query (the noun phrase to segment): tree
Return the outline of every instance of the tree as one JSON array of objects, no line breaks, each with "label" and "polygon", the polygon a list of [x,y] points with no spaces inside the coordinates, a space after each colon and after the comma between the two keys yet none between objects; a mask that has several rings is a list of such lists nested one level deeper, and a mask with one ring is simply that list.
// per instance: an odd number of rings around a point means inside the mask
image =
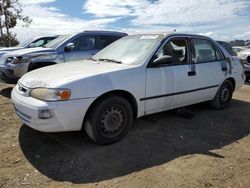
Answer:
[{"label": "tree", "polygon": [[0,0],[0,35],[1,33],[0,41],[0,45],[3,46],[9,46],[16,45],[17,42],[15,34],[12,34],[10,30],[16,26],[17,25],[17,21],[20,21],[24,23],[25,25],[23,26],[27,26],[33,21],[27,16],[23,16],[22,13],[22,6],[19,2],[19,0]]},{"label": "tree", "polygon": [[11,33],[10,33],[9,37],[5,34],[1,35],[0,38],[0,46],[7,46],[7,38],[10,44],[10,46],[15,46],[19,44],[18,40],[16,39],[16,35]]}]

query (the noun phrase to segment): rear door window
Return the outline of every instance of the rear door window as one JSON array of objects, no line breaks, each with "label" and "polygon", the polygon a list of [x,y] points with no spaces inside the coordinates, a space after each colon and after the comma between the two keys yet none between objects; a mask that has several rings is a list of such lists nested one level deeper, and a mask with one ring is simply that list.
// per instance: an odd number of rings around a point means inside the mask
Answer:
[{"label": "rear door window", "polygon": [[223,60],[224,58],[222,54],[218,48],[208,40],[204,39],[200,39],[196,38],[194,39],[192,39],[193,47],[194,45],[195,55],[195,62],[198,63],[211,62]]}]

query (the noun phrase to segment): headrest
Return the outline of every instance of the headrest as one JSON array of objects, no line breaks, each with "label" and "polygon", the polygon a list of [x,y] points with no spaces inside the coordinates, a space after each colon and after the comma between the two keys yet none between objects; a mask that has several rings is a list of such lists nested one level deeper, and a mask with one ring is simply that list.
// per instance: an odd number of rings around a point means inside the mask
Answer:
[{"label": "headrest", "polygon": [[180,58],[184,56],[184,51],[181,49],[177,50],[173,50],[173,54],[178,57]]}]

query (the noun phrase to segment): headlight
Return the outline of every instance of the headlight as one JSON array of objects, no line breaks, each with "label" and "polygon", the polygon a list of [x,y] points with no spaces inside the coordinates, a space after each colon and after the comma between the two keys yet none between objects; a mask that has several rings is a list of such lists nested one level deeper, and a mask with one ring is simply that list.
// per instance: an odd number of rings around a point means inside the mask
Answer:
[{"label": "headlight", "polygon": [[62,101],[69,100],[71,93],[72,92],[68,89],[56,89],[40,88],[36,88],[32,90],[31,89],[30,96],[32,97],[40,100],[47,101]]},{"label": "headlight", "polygon": [[7,58],[7,59],[6,63],[9,64],[15,64],[13,65],[17,64],[30,62],[30,59],[21,57],[11,57]]}]

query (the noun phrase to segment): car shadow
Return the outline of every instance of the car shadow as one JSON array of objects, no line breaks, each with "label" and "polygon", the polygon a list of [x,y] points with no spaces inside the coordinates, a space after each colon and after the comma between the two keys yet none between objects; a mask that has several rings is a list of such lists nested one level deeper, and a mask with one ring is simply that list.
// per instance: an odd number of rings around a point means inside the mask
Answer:
[{"label": "car shadow", "polygon": [[19,137],[19,141],[22,151],[27,159],[36,169],[49,178],[59,181],[68,181],[74,183],[86,183],[97,182],[122,176],[145,169],[166,163],[179,157],[191,154],[202,154],[212,156],[210,157],[225,158],[212,150],[221,148],[238,140],[246,136],[250,133],[250,126],[248,118],[248,110],[250,107],[250,103],[237,100],[233,100],[231,107],[220,111],[209,108],[207,105],[201,104],[193,106],[193,110],[196,114],[194,118],[190,119],[185,119],[176,115],[171,111],[156,114],[141,118],[135,121],[132,129],[126,137],[120,142],[106,146],[101,146],[94,143],[88,138],[84,132],[56,133],[44,133],[36,131],[24,125],[20,128]]},{"label": "car shadow", "polygon": [[13,88],[14,87],[8,87],[6,88],[5,88],[1,90],[0,91],[0,95],[1,95],[6,98],[11,98],[11,92]]}]

